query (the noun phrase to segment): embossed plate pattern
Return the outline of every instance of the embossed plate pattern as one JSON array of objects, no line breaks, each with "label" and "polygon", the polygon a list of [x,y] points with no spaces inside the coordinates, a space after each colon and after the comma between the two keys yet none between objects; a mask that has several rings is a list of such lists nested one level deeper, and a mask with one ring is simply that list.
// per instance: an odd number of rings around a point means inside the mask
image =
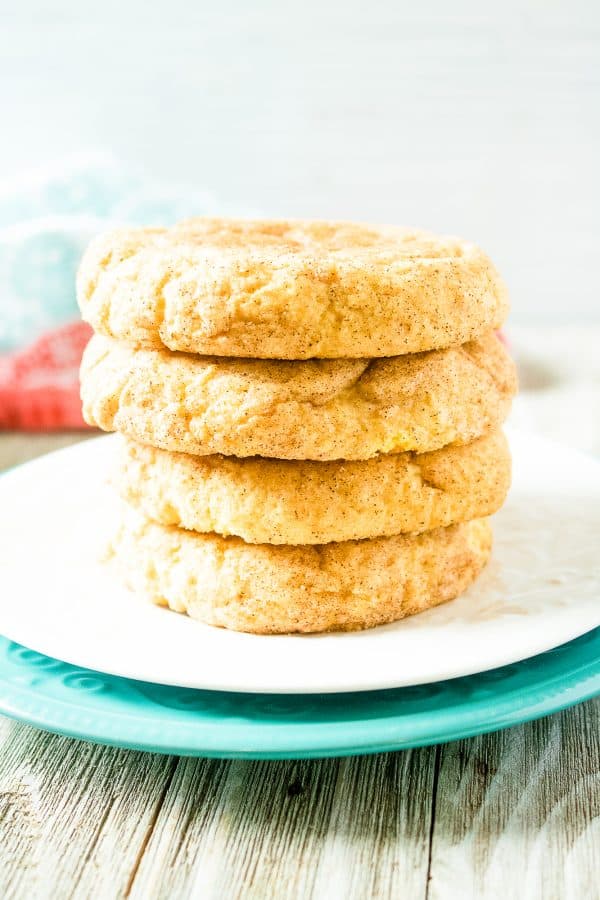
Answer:
[{"label": "embossed plate pattern", "polygon": [[320,693],[383,689],[444,680],[506,665],[566,642],[600,625],[600,556],[597,552],[597,537],[600,532],[600,464],[593,459],[538,438],[513,433],[514,483],[507,505],[494,520],[495,546],[492,561],[472,588],[454,602],[394,624],[359,633],[304,636],[255,636],[212,628],[157,607],[124,589],[111,569],[100,563],[101,550],[118,514],[113,493],[106,484],[115,437],[103,437],[31,462],[0,478],[0,575],[0,634],[41,653],[77,665],[128,678],[194,688],[259,693]]},{"label": "embossed plate pattern", "polygon": [[233,758],[310,758],[386,751],[443,742],[503,728],[551,713],[600,693],[600,628],[570,643],[526,661],[473,676],[432,684],[384,691],[329,695],[256,695],[184,689],[127,680],[75,668],[0,638],[0,712],[50,731],[112,745],[158,752]]}]

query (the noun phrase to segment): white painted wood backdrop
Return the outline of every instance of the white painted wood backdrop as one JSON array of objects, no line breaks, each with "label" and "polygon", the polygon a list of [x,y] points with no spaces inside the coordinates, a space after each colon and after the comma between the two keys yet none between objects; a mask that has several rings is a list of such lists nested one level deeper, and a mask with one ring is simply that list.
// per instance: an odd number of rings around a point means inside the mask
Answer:
[{"label": "white painted wood backdrop", "polygon": [[0,3],[0,175],[10,178],[19,168],[91,149],[106,149],[160,179],[205,185],[234,207],[273,214],[348,217],[415,224],[461,233],[480,241],[497,260],[513,291],[515,321],[565,321],[600,319],[597,270],[600,242],[600,5],[592,0],[508,0],[492,3],[463,0],[410,3],[399,0],[268,0],[204,3],[191,0],[22,0]]}]

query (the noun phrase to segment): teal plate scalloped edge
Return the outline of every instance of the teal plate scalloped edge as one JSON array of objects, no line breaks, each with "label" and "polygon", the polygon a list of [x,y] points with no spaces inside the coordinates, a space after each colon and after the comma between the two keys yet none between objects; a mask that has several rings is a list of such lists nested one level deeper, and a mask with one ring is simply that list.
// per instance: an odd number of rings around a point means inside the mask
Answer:
[{"label": "teal plate scalloped edge", "polygon": [[426,685],[383,691],[330,695],[294,695],[238,694],[178,688],[125,679],[78,668],[42,655],[0,637],[0,712],[14,719],[54,733],[118,747],[155,752],[206,757],[268,759],[329,757],[391,751],[446,742],[512,726],[556,712],[600,693],[600,627],[571,642],[522,662],[468,677]]}]

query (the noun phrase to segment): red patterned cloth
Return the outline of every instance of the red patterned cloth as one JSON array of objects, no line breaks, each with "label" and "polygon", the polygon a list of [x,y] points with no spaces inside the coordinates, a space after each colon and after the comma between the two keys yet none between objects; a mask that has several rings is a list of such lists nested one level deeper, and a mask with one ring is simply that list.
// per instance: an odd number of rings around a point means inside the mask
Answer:
[{"label": "red patterned cloth", "polygon": [[78,429],[87,427],[82,419],[79,392],[79,367],[83,350],[92,334],[91,328],[84,322],[75,322],[46,333],[25,349],[0,358],[0,429],[45,430]]}]

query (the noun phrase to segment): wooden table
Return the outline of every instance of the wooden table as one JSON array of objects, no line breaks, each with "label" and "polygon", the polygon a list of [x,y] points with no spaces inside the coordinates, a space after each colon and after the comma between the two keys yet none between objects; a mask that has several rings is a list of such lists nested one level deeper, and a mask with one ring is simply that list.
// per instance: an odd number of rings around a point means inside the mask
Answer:
[{"label": "wooden table", "polygon": [[[168,757],[105,748],[47,734],[0,718],[0,894],[6,898],[203,898],[320,898],[346,900],[369,898],[499,898],[544,898],[593,900],[600,897],[600,699],[542,720],[495,734],[426,749],[360,758],[303,762],[217,761]],[[554,435],[568,425],[570,442],[600,454],[600,398],[597,391],[599,330],[579,335],[578,350],[565,359],[557,355],[565,332],[515,333],[513,340],[521,360],[525,391],[514,413],[517,422]],[[6,435],[0,437],[0,468],[77,438]]]}]

